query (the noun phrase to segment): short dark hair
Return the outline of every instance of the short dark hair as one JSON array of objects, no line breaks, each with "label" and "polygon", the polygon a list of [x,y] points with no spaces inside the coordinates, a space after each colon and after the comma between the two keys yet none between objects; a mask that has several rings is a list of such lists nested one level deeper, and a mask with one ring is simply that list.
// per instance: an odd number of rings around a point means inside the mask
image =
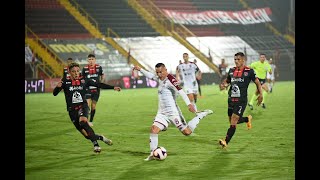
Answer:
[{"label": "short dark hair", "polygon": [[246,55],[242,52],[238,52],[233,56],[239,56],[244,57]]},{"label": "short dark hair", "polygon": [[90,54],[89,53],[88,58],[94,57],[95,59],[95,55],[94,54]]},{"label": "short dark hair", "polygon": [[73,60],[70,56],[67,60],[71,60],[72,61]]},{"label": "short dark hair", "polygon": [[74,67],[80,67],[80,65],[78,63],[74,62],[73,62],[69,64],[68,69],[70,70]]},{"label": "short dark hair", "polygon": [[161,67],[165,67],[166,66],[162,63],[158,63],[154,66],[157,68]]}]

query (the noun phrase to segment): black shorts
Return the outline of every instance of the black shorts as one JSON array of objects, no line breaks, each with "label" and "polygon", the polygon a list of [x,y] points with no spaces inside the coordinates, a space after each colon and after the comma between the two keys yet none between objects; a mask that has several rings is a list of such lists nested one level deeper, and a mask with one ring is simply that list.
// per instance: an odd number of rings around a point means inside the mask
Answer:
[{"label": "black shorts", "polygon": [[87,90],[86,99],[90,99],[94,101],[98,102],[100,95],[100,89],[94,89],[90,90]]},{"label": "black shorts", "polygon": [[232,117],[232,114],[235,114],[239,116],[240,117],[242,117],[247,105],[247,101],[232,102],[230,98],[228,98],[228,116]]},{"label": "black shorts", "polygon": [[262,79],[258,78],[262,86],[266,81],[266,79]]},{"label": "black shorts", "polygon": [[83,116],[87,118],[88,118],[88,106],[83,106],[78,109],[69,111],[68,110],[70,119],[76,128],[77,130],[81,131],[82,128],[80,126],[79,120],[81,116]]}]

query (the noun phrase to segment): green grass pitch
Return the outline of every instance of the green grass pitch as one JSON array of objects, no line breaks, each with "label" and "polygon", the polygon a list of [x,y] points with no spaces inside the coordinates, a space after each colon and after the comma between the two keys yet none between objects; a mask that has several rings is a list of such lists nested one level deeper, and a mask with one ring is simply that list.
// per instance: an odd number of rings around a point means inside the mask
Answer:
[{"label": "green grass pitch", "polygon": [[[227,114],[227,95],[219,92],[217,85],[201,85],[203,98],[199,98],[197,104],[199,110],[206,109],[212,109],[214,113],[201,120],[192,136],[183,136],[174,126],[170,126],[168,130],[159,133],[159,145],[165,147],[168,152],[167,160],[146,162],[142,160],[149,155],[149,129],[157,110],[157,88],[135,89],[124,89],[120,92],[109,90],[102,90],[98,104],[93,127],[96,133],[100,133],[113,140],[114,146],[109,146],[99,141],[102,150],[101,154],[94,154],[92,143],[84,138],[75,128],[71,122],[67,113],[63,91],[56,98],[52,93],[36,94],[25,94],[25,176],[26,180],[49,179],[95,179],[118,180],[124,179],[135,180],[168,180],[214,179],[221,180],[257,180],[268,179],[272,180],[295,179],[295,82],[277,82],[272,93],[267,96],[265,109],[256,105],[252,111],[247,107],[244,115],[252,114],[253,118],[252,129],[247,131],[245,123],[238,125],[236,132],[228,146],[228,150],[223,150],[217,145],[218,139],[225,137],[229,124]],[[188,122],[194,115],[189,112],[182,99],[178,97],[178,103]],[[249,101],[256,87],[252,82],[249,87]]]}]

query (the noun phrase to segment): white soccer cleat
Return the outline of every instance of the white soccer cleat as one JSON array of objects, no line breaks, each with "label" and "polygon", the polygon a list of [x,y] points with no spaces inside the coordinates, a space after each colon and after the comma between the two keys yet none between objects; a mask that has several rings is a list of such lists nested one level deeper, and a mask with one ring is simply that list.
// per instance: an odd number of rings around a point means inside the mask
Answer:
[{"label": "white soccer cleat", "polygon": [[113,146],[113,144],[112,140],[109,139],[102,135],[100,135],[104,138],[103,139],[102,141],[111,146],[112,144]]},{"label": "white soccer cleat", "polygon": [[209,109],[205,109],[207,110],[204,110],[196,112],[198,114],[202,113],[206,116],[214,113],[213,112],[213,111]]},{"label": "white soccer cleat", "polygon": [[145,161],[149,161],[154,160],[156,159],[152,156],[154,155],[150,155],[145,159],[143,160]]},{"label": "white soccer cleat", "polygon": [[101,147],[97,146],[94,146],[94,152],[96,153],[100,153],[101,151]]}]

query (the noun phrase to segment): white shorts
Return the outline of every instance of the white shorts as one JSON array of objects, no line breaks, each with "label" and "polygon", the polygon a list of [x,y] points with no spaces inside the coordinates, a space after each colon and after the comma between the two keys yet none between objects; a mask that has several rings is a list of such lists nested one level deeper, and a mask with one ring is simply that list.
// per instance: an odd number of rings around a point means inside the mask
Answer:
[{"label": "white shorts", "polygon": [[182,114],[180,115],[173,115],[169,116],[162,114],[157,114],[153,122],[153,125],[157,126],[159,128],[163,131],[167,130],[169,123],[173,124],[174,125],[181,131],[183,131],[188,126]]},{"label": "white shorts", "polygon": [[191,84],[184,84],[183,89],[186,93],[187,94],[198,94],[198,85],[196,82],[195,85]]},{"label": "white shorts", "polygon": [[275,78],[274,74],[271,74],[267,73],[267,79],[269,79],[274,80]]}]

